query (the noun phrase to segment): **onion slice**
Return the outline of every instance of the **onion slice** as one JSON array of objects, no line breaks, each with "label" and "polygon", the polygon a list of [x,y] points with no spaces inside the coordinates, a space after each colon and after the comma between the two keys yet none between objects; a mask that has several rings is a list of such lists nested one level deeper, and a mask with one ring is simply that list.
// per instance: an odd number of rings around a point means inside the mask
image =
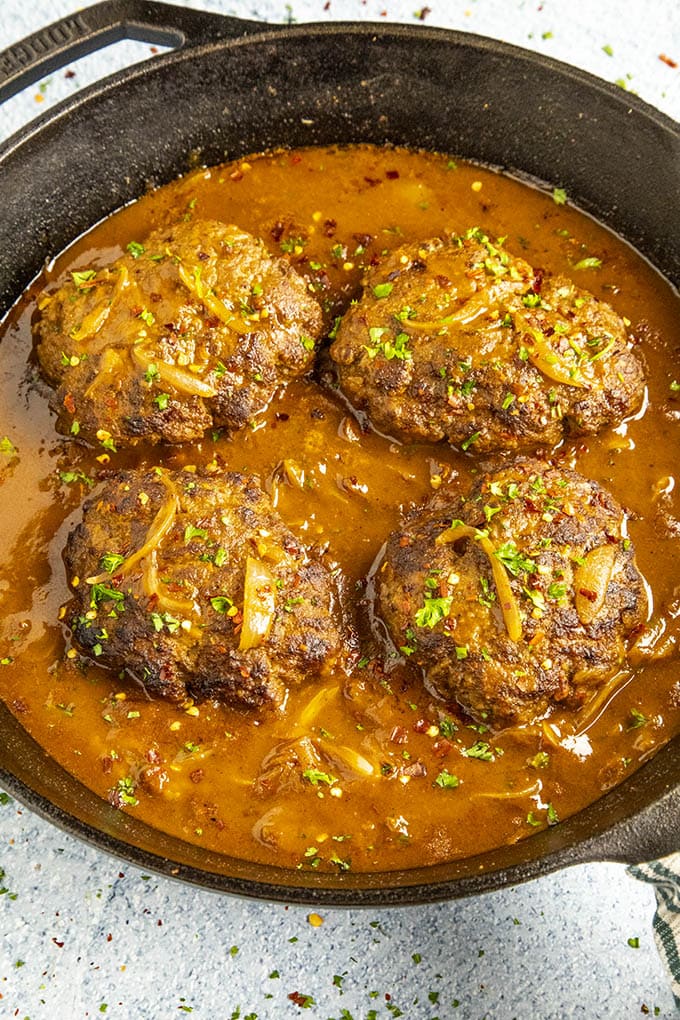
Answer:
[{"label": "onion slice", "polygon": [[[144,542],[141,547],[125,559],[123,563],[115,570],[115,576],[124,576],[130,573],[134,566],[157,550],[163,538],[172,526],[179,508],[179,496],[173,483],[162,470],[158,468],[158,477],[168,492],[168,496],[154,518],[147,532]],[[108,572],[104,572],[96,576],[87,578],[87,583],[92,584],[100,583],[110,577]]]},{"label": "onion slice", "polygon": [[594,548],[585,556],[583,564],[578,566],[574,573],[573,583],[575,591],[575,606],[580,622],[585,625],[592,623],[604,605],[607,591],[615,565],[617,556],[617,545],[608,544]]},{"label": "onion slice", "polygon": [[217,390],[192,373],[183,369],[160,360],[156,361],[150,356],[144,345],[136,344],[131,349],[131,354],[134,362],[146,372],[154,365],[160,380],[178,392],[187,395],[211,398],[217,395]]},{"label": "onion slice", "polygon": [[200,267],[195,267],[191,274],[180,261],[178,268],[178,274],[184,286],[202,302],[206,309],[230,329],[240,335],[245,335],[255,330],[234,314],[235,313],[200,280]]},{"label": "onion slice", "polygon": [[486,553],[491,565],[494,582],[508,635],[513,642],[518,642],[522,637],[522,622],[518,604],[512,589],[506,569],[502,563],[495,554],[495,548],[487,536],[477,529],[464,524],[458,524],[441,533],[436,540],[436,544],[451,544],[464,537],[477,541],[482,549]]},{"label": "onion slice", "polygon": [[267,565],[260,560],[249,556],[246,562],[246,568],[244,592],[243,620],[238,650],[243,651],[258,647],[267,639],[275,616],[275,603],[276,579]]}]

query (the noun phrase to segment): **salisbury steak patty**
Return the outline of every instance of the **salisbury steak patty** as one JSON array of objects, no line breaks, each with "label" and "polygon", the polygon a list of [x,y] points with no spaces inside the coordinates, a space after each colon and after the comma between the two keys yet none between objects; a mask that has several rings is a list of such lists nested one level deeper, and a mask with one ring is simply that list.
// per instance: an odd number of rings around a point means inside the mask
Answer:
[{"label": "salisbury steak patty", "polygon": [[448,441],[464,450],[483,451],[559,443],[567,428],[577,433],[591,433],[630,414],[641,402],[644,382],[641,366],[632,352],[623,320],[607,305],[561,276],[551,277],[510,254],[475,227],[462,237],[405,245],[366,274],[362,295],[341,320],[330,353],[336,363],[341,388],[355,407],[367,411],[373,427],[405,440]]},{"label": "salisbury steak patty", "polygon": [[84,505],[83,520],[70,535],[65,552],[65,564],[74,593],[67,617],[77,646],[103,664],[123,670],[142,683],[150,694],[178,700],[187,696],[249,707],[282,700],[287,687],[315,678],[341,654],[343,642],[333,581],[327,569],[309,554],[285,526],[254,478],[235,473],[212,476],[158,469],[144,473],[129,471],[115,474]]},{"label": "salisbury steak patty", "polygon": [[41,301],[42,315],[37,326],[37,353],[44,375],[56,388],[53,404],[64,430],[106,444],[130,444],[138,440],[180,442],[199,438],[210,425],[239,429],[267,406],[277,387],[310,370],[322,324],[321,309],[304,282],[284,259],[270,257],[261,241],[236,227],[212,221],[191,220],[150,234],[143,244],[130,242],[126,254],[106,268],[72,272],[68,281]]},{"label": "salisbury steak patty", "polygon": [[575,708],[626,663],[626,637],[644,621],[647,607],[643,581],[635,563],[633,550],[625,534],[625,514],[619,505],[600,485],[572,471],[555,469],[535,460],[522,460],[483,478],[466,498],[439,493],[409,518],[388,540],[385,558],[376,576],[377,608],[395,644],[422,671],[426,687],[441,698],[458,702],[473,718],[496,726],[537,719],[556,703]]}]

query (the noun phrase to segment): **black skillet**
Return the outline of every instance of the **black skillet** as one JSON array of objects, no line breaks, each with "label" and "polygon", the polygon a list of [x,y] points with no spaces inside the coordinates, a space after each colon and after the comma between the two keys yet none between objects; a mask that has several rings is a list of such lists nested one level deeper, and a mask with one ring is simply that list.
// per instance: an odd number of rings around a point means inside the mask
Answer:
[{"label": "black skillet", "polygon": [[[31,123],[0,147],[0,312],[2,316],[45,262],[95,222],[142,194],[152,184],[166,183],[199,161],[208,164],[273,147],[366,141],[437,149],[565,187],[574,202],[631,242],[677,286],[680,282],[680,133],[678,125],[630,95],[568,66],[485,38],[429,28],[366,24],[270,26],[138,0],[110,0],[60,21],[0,54],[0,101],[75,58],[125,37],[176,47],[85,90]],[[516,844],[461,861],[405,871],[367,875],[310,875],[228,858],[165,835],[107,805],[47,756],[0,702],[0,784],[37,813],[84,840],[142,867],[211,889],[265,899],[347,905],[395,905],[457,897],[516,883],[570,864],[596,860],[636,862],[680,850],[680,736],[621,785],[571,819]]]}]

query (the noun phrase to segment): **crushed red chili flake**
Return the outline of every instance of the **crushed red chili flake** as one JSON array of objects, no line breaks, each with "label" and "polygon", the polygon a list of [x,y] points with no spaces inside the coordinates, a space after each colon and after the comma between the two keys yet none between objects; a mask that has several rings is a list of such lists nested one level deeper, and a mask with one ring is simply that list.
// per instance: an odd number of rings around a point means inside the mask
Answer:
[{"label": "crushed red chili flake", "polygon": [[301,1008],[309,1008],[310,1006],[315,1004],[313,997],[296,991],[288,994],[288,999],[295,1003],[295,1004]]},{"label": "crushed red chili flake", "polygon": [[678,63],[674,60],[665,54],[659,54],[659,60],[668,66],[674,69],[678,67]]},{"label": "crushed red chili flake", "polygon": [[419,11],[414,12],[415,17],[419,20],[424,21],[431,12],[431,8],[427,6],[423,6]]}]

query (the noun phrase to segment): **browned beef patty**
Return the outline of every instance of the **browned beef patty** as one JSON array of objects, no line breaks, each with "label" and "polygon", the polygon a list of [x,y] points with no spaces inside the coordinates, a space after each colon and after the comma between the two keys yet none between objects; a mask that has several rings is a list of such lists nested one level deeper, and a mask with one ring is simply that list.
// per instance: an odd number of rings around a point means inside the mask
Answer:
[{"label": "browned beef patty", "polygon": [[36,327],[37,355],[44,374],[55,389],[53,402],[62,429],[93,441],[126,445],[140,440],[176,443],[200,438],[209,426],[242,427],[267,406],[277,388],[310,370],[322,325],[321,309],[301,278],[284,258],[271,258],[262,242],[239,228],[212,221],[191,220],[151,234],[143,243],[130,243],[127,253],[103,270],[86,269],[74,274],[54,293],[42,298],[42,315]]},{"label": "browned beef patty", "polygon": [[374,428],[407,441],[447,441],[460,448],[476,452],[559,443],[567,430],[587,434],[619,421],[639,407],[644,389],[643,369],[633,353],[624,322],[611,307],[563,277],[542,274],[476,229],[446,241],[435,239],[398,248],[365,275],[362,294],[340,322],[330,353],[336,364],[341,389],[356,408],[366,411]]},{"label": "browned beef patty", "polygon": [[69,536],[64,559],[73,593],[67,616],[76,645],[95,659],[140,681],[150,694],[173,699],[208,699],[249,708],[268,702],[281,703],[288,687],[313,680],[342,655],[344,638],[334,582],[325,566],[305,549],[283,523],[255,478],[235,473],[208,475],[159,469],[145,472],[124,471],[113,476],[85,503],[82,521]]},{"label": "browned beef patty", "polygon": [[599,484],[571,471],[557,469],[527,458],[485,476],[466,497],[439,492],[389,537],[384,559],[376,574],[376,607],[395,645],[421,671],[427,688],[442,699],[458,702],[474,719],[496,726],[539,719],[555,706],[579,707],[596,688],[626,664],[626,639],[646,619],[647,603],[643,579],[636,567],[633,548],[625,535],[625,512]]}]

